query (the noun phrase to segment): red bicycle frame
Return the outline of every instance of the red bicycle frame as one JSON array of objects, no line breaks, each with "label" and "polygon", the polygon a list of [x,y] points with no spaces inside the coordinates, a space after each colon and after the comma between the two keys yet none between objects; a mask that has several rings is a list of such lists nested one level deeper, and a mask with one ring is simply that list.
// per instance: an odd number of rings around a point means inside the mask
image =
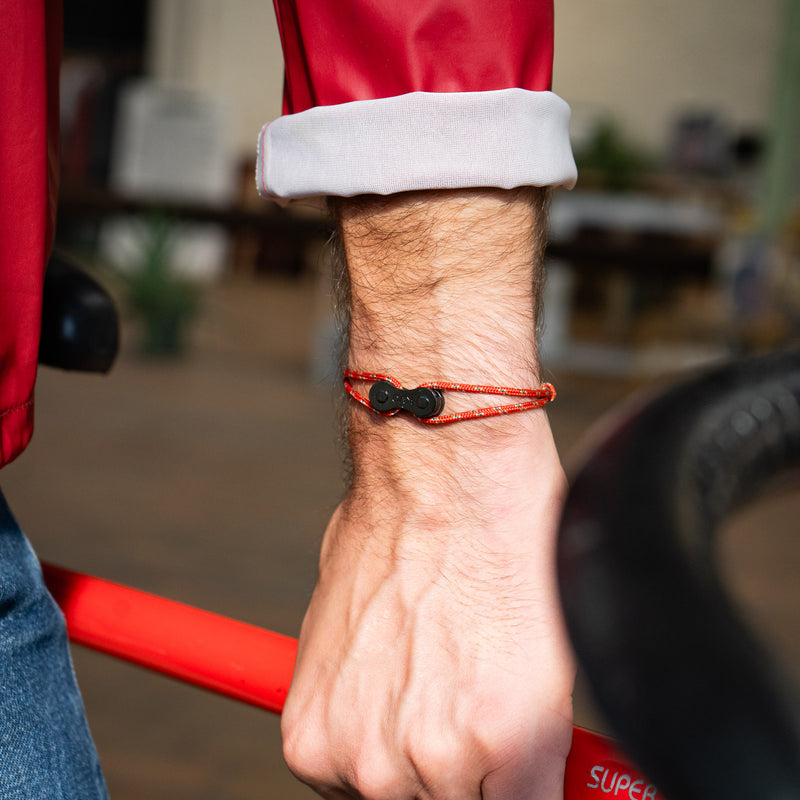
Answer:
[{"label": "red bicycle frame", "polygon": [[[102,579],[43,564],[43,570],[48,587],[65,614],[70,639],[74,642],[275,713],[281,713],[291,680],[296,657],[297,643],[293,638]],[[610,740],[590,731],[576,727],[565,774],[565,800],[597,800],[602,796],[610,796],[619,800],[664,800],[655,787],[625,760]]]}]

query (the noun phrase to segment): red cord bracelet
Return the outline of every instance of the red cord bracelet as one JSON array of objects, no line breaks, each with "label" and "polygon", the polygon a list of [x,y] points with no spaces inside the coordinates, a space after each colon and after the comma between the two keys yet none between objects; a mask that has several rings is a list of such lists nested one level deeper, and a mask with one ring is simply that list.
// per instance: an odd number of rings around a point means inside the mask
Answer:
[{"label": "red cord bracelet", "polygon": [[[440,425],[463,420],[504,415],[540,408],[555,399],[556,391],[552,384],[544,383],[540,389],[530,389],[457,383],[446,381],[428,381],[411,390],[405,389],[397,379],[384,374],[346,369],[343,374],[343,384],[350,396],[369,409],[385,416],[393,416],[403,410],[413,414],[421,422],[433,425]],[[442,415],[444,404],[442,390],[470,393],[530,398],[517,403],[487,407]],[[353,379],[373,383],[369,397],[364,396],[352,386]]]}]

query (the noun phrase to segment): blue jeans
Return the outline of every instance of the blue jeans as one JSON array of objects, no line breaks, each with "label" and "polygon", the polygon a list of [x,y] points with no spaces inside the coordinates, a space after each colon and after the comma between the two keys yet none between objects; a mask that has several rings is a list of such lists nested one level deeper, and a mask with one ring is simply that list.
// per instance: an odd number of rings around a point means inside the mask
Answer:
[{"label": "blue jeans", "polygon": [[0,494],[0,798],[7,800],[107,800],[107,792],[75,679],[62,615],[43,584],[38,561]]}]

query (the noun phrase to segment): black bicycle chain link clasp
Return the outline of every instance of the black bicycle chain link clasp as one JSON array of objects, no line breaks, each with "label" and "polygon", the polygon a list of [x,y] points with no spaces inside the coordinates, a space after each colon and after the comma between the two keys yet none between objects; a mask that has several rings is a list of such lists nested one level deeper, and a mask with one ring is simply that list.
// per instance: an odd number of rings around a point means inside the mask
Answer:
[{"label": "black bicycle chain link clasp", "polygon": [[372,385],[369,394],[369,402],[375,410],[382,412],[389,412],[397,410],[405,410],[417,417],[423,419],[438,416],[444,408],[444,396],[440,390],[428,387],[420,387],[413,389],[399,388],[386,381],[380,381]]}]

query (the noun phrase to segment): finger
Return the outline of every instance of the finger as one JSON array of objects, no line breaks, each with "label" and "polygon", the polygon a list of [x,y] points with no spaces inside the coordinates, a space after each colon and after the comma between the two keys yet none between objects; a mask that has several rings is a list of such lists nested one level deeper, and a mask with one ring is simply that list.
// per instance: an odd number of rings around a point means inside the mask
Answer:
[{"label": "finger", "polygon": [[571,723],[567,720],[551,723],[546,731],[539,730],[536,735],[526,737],[526,741],[517,748],[516,755],[511,757],[501,766],[487,774],[481,785],[481,800],[563,800],[564,775],[567,756],[571,745]]}]

